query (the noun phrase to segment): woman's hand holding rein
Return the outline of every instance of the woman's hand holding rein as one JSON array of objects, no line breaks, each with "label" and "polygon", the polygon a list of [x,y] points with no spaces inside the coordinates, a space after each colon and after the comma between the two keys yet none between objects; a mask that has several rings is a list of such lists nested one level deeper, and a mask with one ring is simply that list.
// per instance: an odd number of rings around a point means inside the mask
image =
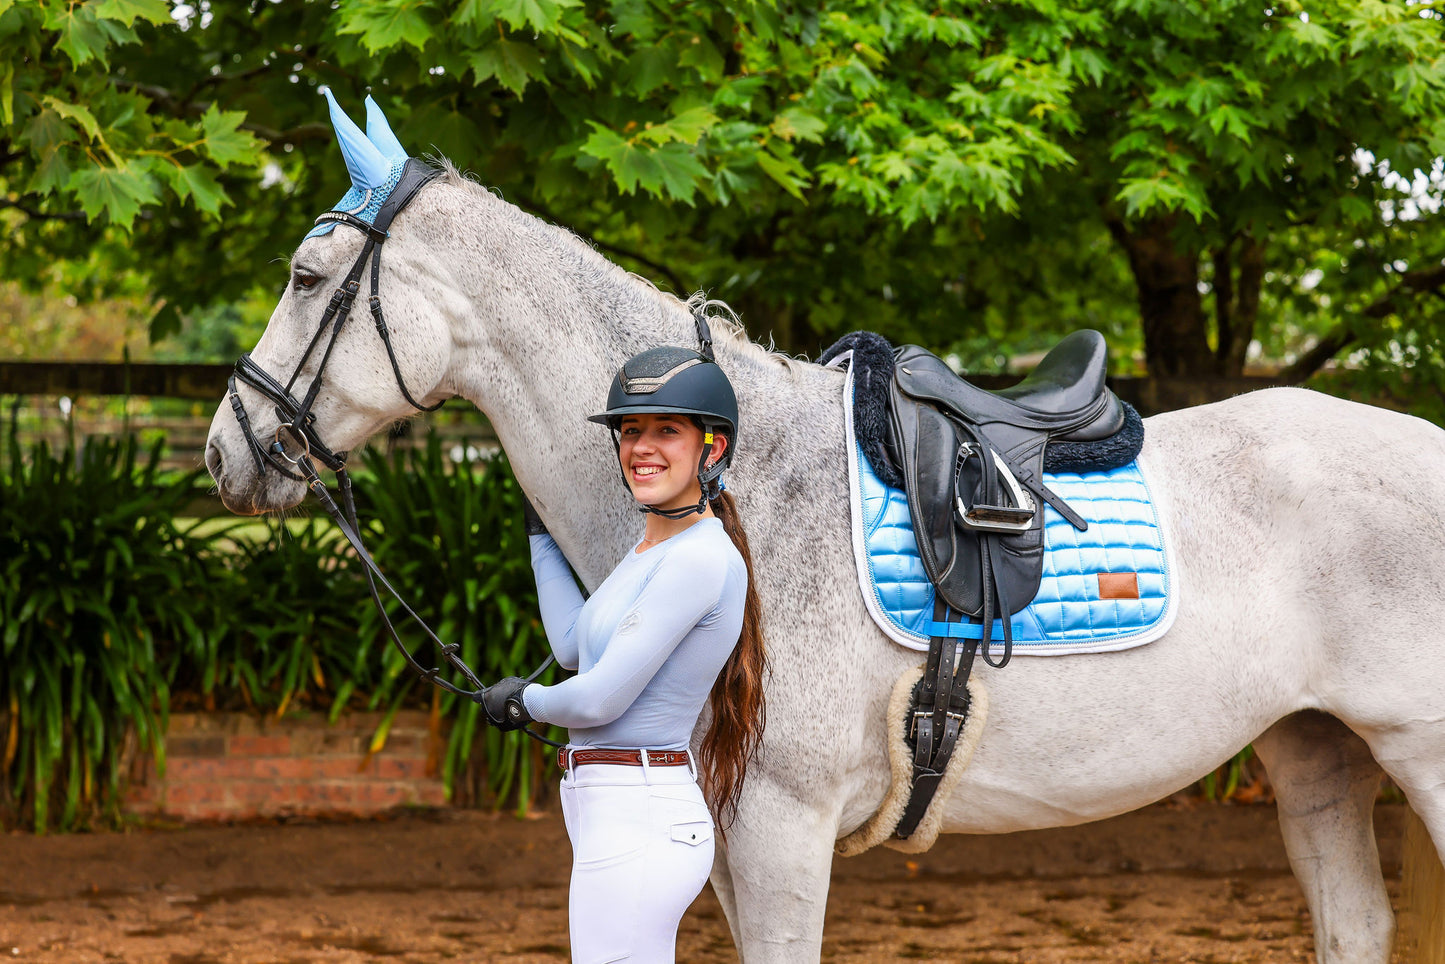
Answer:
[{"label": "woman's hand holding rein", "polygon": [[479,700],[490,724],[504,731],[520,729],[533,721],[523,702],[522,693],[529,681],[520,677],[508,677],[482,690]]}]

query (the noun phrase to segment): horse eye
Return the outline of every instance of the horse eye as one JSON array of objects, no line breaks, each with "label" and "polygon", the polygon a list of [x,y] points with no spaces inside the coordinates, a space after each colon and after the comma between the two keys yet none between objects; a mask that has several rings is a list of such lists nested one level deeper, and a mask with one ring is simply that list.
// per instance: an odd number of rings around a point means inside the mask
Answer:
[{"label": "horse eye", "polygon": [[320,282],[320,278],[309,273],[300,272],[296,274],[294,280],[295,285],[299,288],[306,289],[310,289]]}]

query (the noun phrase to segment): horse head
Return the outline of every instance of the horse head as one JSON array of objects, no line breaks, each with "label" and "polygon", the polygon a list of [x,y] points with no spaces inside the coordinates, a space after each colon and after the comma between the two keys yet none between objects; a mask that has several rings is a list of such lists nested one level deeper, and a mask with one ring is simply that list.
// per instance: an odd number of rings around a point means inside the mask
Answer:
[{"label": "horse head", "polygon": [[[619,479],[609,436],[586,420],[598,409],[619,366],[635,353],[661,344],[692,345],[700,335],[693,307],[706,312],[711,302],[690,305],[612,263],[571,232],[526,213],[441,161],[439,170],[407,156],[373,102],[364,134],[332,101],[332,117],[353,184],[336,208],[323,214],[292,257],[290,281],[254,351],[243,357],[211,427],[205,460],[228,509],[247,514],[296,506],[307,494],[301,458],[335,469],[346,453],[392,422],[456,395],[468,399],[488,417],[518,480],[584,578],[608,572],[635,521],[633,505]],[[795,472],[761,471],[771,453],[786,452],[802,466],[829,446],[831,434],[818,428],[836,409],[838,373],[794,364],[751,342],[733,317],[712,314],[716,354],[737,390],[750,457],[730,477],[767,499],[794,499],[809,489]],[[819,410],[802,419],[772,417],[801,405]],[[378,305],[384,309],[386,337],[372,315]],[[350,289],[355,307],[338,329]]]},{"label": "horse head", "polygon": [[[306,458],[334,469],[344,463],[345,453],[388,423],[416,409],[431,407],[455,392],[446,382],[452,344],[447,299],[436,294],[447,286],[430,248],[423,189],[442,172],[409,158],[374,101],[367,97],[368,129],[364,133],[340,108],[329,90],[323,89],[353,185],[338,204],[319,218],[291,259],[289,281],[255,349],[241,358],[208,435],[205,460],[226,506],[234,512],[254,513],[296,505],[306,494],[299,461]],[[409,206],[408,217],[392,219]]]}]

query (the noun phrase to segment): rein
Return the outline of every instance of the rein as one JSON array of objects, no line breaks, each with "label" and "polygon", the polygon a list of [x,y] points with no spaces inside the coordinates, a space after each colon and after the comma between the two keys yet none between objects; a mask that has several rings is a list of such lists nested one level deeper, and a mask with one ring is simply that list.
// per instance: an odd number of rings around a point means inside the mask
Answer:
[{"label": "rein", "polygon": [[[260,476],[269,464],[284,476],[306,484],[361,559],[373,601],[393,644],[416,675],[444,690],[480,704],[485,686],[458,653],[460,645],[444,643],[405,601],[382,572],[362,542],[350,478],[345,465],[348,452],[335,453],[320,439],[311,408],[321,388],[324,369],[360,289],[360,280],[369,258],[371,267],[370,308],[377,331],[385,347],[398,387],[406,401],[419,411],[436,411],[444,401],[428,407],[417,402],[405,384],[385,323],[379,292],[380,255],[391,221],[423,187],[443,172],[409,157],[397,183],[371,224],[347,212],[332,211],[322,214],[315,223],[335,222],[360,230],[368,239],[341,286],[334,291],[316,333],[284,386],[255,362],[248,351],[240,356],[228,381],[228,397]],[[459,686],[442,676],[442,667],[425,667],[403,643],[384,607],[377,584],[378,580],[438,649],[443,659],[471,688]],[[237,378],[273,403],[279,423],[269,448],[257,438],[236,388]],[[300,401],[291,391],[306,363],[330,328],[330,333],[314,378]],[[336,474],[342,505],[338,505],[317,472],[313,458]],[[526,735],[553,747],[565,746],[525,727]],[[553,661],[550,655],[526,680],[532,683]]]}]

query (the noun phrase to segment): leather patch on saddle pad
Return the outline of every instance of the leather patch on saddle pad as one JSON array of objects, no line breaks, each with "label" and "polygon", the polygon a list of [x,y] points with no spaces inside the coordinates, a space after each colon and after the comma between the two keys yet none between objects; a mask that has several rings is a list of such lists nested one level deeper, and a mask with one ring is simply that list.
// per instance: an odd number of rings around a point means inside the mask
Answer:
[{"label": "leather patch on saddle pad", "polygon": [[1099,599],[1140,599],[1139,593],[1137,573],[1098,573]]}]

